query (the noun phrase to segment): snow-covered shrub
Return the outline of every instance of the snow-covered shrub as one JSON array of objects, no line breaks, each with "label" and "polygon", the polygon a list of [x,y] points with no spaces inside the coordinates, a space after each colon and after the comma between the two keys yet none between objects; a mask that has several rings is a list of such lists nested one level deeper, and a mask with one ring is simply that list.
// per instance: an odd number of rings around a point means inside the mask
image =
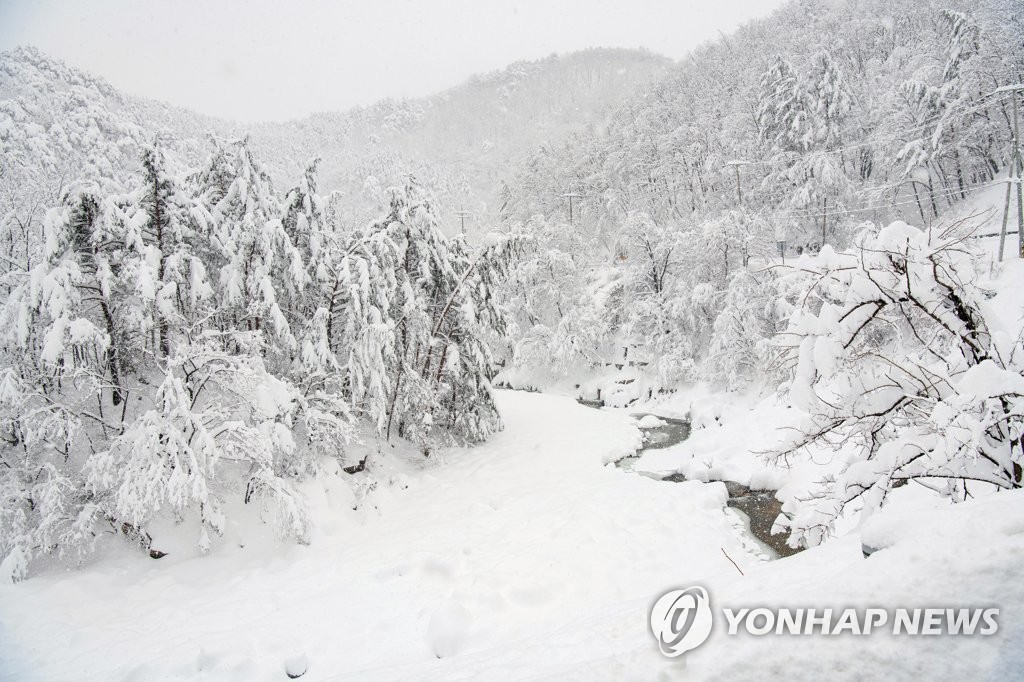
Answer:
[{"label": "snow-covered shrub", "polygon": [[834,450],[834,474],[827,477],[809,500],[788,507],[791,540],[815,545],[829,534],[837,517],[847,511],[868,513],[884,503],[891,489],[912,479],[959,500],[969,494],[972,487],[1006,489],[1023,486],[1021,438],[1024,430],[1024,348],[1020,339],[991,328],[985,314],[983,292],[976,286],[972,258],[959,238],[925,232],[897,221],[882,230],[862,232],[852,250],[837,254],[827,247],[816,260],[802,262],[787,275],[788,296],[796,308],[779,340],[794,376],[787,389],[790,402],[809,414],[802,431],[775,454],[779,461],[806,447]]},{"label": "snow-covered shrub", "polygon": [[566,225],[547,220],[541,216],[534,216],[527,221],[514,227],[513,235],[523,243],[522,255],[513,262],[505,285],[499,292],[511,326],[510,335],[516,340],[509,352],[509,363],[517,373],[536,376],[543,380],[565,375],[601,364],[603,347],[609,343],[616,321],[610,301],[614,300],[621,289],[620,281],[609,268],[587,267],[579,258],[585,251],[583,235]]},{"label": "snow-covered shrub", "polygon": [[[765,252],[767,222],[737,209],[700,224],[677,222],[660,224],[641,211],[626,216],[610,262],[585,263],[585,258],[599,259],[593,244],[585,244],[580,230],[535,218],[520,228],[531,238],[525,256],[516,264],[503,295],[516,322],[512,334],[518,339],[511,354],[512,369],[502,377],[538,376],[538,386],[560,374],[584,374],[623,362],[616,352],[625,346],[640,349],[653,386],[666,388],[707,378],[736,385],[753,379],[763,358],[747,348],[744,325],[753,322],[750,330],[763,339],[775,331],[773,274],[752,274],[751,258]],[[715,358],[709,356],[713,342]]]},{"label": "snow-covered shrub", "polygon": [[[210,530],[219,535],[224,530],[223,503],[227,497],[266,500],[280,513],[282,533],[304,541],[309,533],[303,504],[289,481],[316,472],[316,451],[297,447],[292,429],[299,412],[298,391],[290,384],[267,373],[260,358],[224,352],[224,339],[206,338],[201,346],[179,348],[169,362],[148,408],[119,436],[110,440],[108,449],[91,456],[86,463],[88,489],[107,516],[142,530],[164,508],[179,519],[196,512],[202,523],[198,544],[204,551],[210,548]],[[351,439],[346,430],[339,444]]]},{"label": "snow-covered shrub", "polygon": [[31,559],[40,552],[75,557],[89,550],[95,537],[94,526],[102,520],[100,511],[86,487],[84,477],[76,467],[67,465],[73,459],[69,446],[82,430],[81,420],[61,405],[47,400],[45,395],[22,380],[14,368],[6,368],[0,375],[0,421],[4,442],[0,474],[0,580],[17,580],[27,576]]},{"label": "snow-covered shrub", "polygon": [[764,378],[772,366],[770,345],[779,320],[777,313],[778,294],[774,269],[755,273],[743,267],[730,280],[721,311],[715,319],[705,367],[705,377],[730,389],[736,389]]}]

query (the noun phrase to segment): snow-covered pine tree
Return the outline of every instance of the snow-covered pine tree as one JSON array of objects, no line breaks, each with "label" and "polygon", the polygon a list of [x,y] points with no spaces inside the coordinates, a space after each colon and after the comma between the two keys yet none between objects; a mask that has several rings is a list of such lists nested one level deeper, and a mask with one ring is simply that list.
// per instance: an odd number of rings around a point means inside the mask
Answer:
[{"label": "snow-covered pine tree", "polygon": [[769,67],[761,77],[758,98],[757,118],[760,135],[780,150],[789,152],[804,151],[811,145],[806,98],[800,75],[792,64],[780,55],[776,55],[772,60]]},{"label": "snow-covered pine tree", "polygon": [[297,185],[288,191],[284,199],[282,224],[285,232],[298,252],[305,270],[303,284],[299,289],[288,288],[283,293],[286,297],[284,304],[286,316],[293,325],[307,320],[314,312],[304,304],[306,298],[303,288],[315,279],[318,262],[324,254],[325,240],[329,238],[331,224],[328,219],[324,198],[318,192],[317,169],[321,159],[315,158],[308,164]]},{"label": "snow-covered pine tree", "polygon": [[309,162],[298,184],[287,193],[283,203],[283,224],[285,231],[302,256],[305,262],[310,262],[320,250],[320,238],[325,228],[326,217],[323,199],[318,192],[317,170],[321,159],[315,158]]},{"label": "snow-covered pine tree", "polygon": [[431,332],[441,350],[437,358],[429,357],[424,366],[424,372],[433,372],[433,381],[439,396],[440,411],[433,417],[454,439],[472,443],[481,442],[503,427],[491,391],[490,379],[493,373],[494,361],[489,341],[501,340],[507,332],[508,313],[501,305],[498,291],[512,264],[521,252],[522,241],[518,236],[492,233],[483,245],[472,248],[461,237],[451,240],[451,252],[459,277],[445,304],[432,315],[433,325]]},{"label": "snow-covered pine tree", "polygon": [[802,186],[798,185],[796,204],[802,207],[821,207],[821,244],[829,243],[829,210],[838,215],[845,207],[850,188],[847,173],[843,134],[852,105],[852,96],[844,75],[827,49],[816,54],[812,61],[808,94],[811,132],[813,147],[809,159],[804,159],[803,168],[796,168],[790,177],[803,178]]},{"label": "snow-covered pine tree", "polygon": [[[337,353],[347,345],[342,339],[346,331],[365,330],[374,324],[364,316],[373,310],[375,297],[388,297],[379,288],[387,285],[377,280],[371,292],[370,281],[353,278],[353,262],[366,266],[365,252],[353,253],[366,245],[350,241],[337,224],[338,216],[328,209],[332,199],[321,197],[317,190],[317,169],[320,159],[314,159],[307,166],[297,186],[287,193],[283,206],[283,227],[298,252],[304,267],[302,287],[287,288],[280,293],[286,317],[298,340],[288,377],[298,390],[295,435],[306,449],[322,455],[338,454],[338,446],[352,440],[352,388],[346,372],[346,363],[339,361]],[[366,333],[361,350],[372,356],[377,337]]]},{"label": "snow-covered pine tree", "polygon": [[41,334],[40,365],[56,367],[59,376],[65,372],[88,372],[115,408],[124,401],[126,390],[124,379],[128,330],[118,322],[124,317],[116,308],[125,299],[114,294],[125,285],[119,278],[125,258],[122,235],[112,217],[115,208],[89,188],[80,188],[69,193],[62,208],[51,211],[47,219],[45,260],[31,274],[30,294],[33,308],[45,312],[34,320],[36,333]]},{"label": "snow-covered pine tree", "polygon": [[437,428],[438,439],[477,442],[501,428],[501,422],[491,395],[489,377],[492,361],[488,347],[480,339],[475,325],[482,317],[493,324],[503,315],[490,291],[491,274],[509,261],[500,247],[492,246],[471,260],[458,243],[450,243],[441,233],[427,192],[411,180],[393,191],[390,213],[375,229],[383,231],[397,248],[394,274],[397,287],[388,315],[394,322],[394,368],[391,374],[385,433],[390,435],[393,426],[399,435],[425,445]]},{"label": "snow-covered pine tree", "polygon": [[280,303],[285,294],[296,295],[305,285],[305,272],[300,254],[283,226],[281,207],[268,174],[252,153],[246,139],[217,148],[199,177],[200,191],[213,218],[212,242],[223,262],[219,274],[220,305],[217,314],[221,329],[242,329],[261,332],[271,351],[282,360],[290,360],[296,342]]},{"label": "snow-covered pine tree", "polygon": [[126,247],[133,256],[124,275],[134,281],[136,294],[143,303],[140,333],[156,333],[151,348],[158,359],[170,355],[173,334],[184,326],[194,325],[213,293],[202,258],[203,249],[196,253],[193,247],[207,240],[212,224],[212,218],[203,205],[185,186],[183,173],[162,141],[158,139],[142,150],[142,176],[134,188],[118,201]]},{"label": "snow-covered pine tree", "polygon": [[[939,13],[946,36],[943,67],[934,84],[923,78],[911,78],[900,84],[900,92],[906,104],[905,112],[913,124],[910,135],[896,155],[896,160],[903,163],[901,182],[911,185],[922,220],[926,220],[926,206],[932,218],[938,218],[940,200],[943,196],[951,203],[954,196],[966,197],[967,169],[964,160],[973,156],[966,142],[972,137],[964,133],[971,128],[978,126],[982,117],[963,117],[963,109],[974,93],[964,86],[963,73],[980,48],[980,29],[966,14],[946,9]],[[927,201],[922,204],[919,187],[927,190]],[[952,187],[951,175],[955,175],[956,188]]]},{"label": "snow-covered pine tree", "polygon": [[821,244],[828,242],[828,211],[841,209],[841,199],[848,190],[844,160],[841,153],[842,134],[845,118],[851,107],[851,96],[842,74],[828,51],[821,51],[813,57],[808,76],[803,76],[786,60],[776,57],[761,79],[758,115],[761,136],[772,145],[776,166],[771,180],[780,186],[786,198],[784,204],[803,212],[804,217],[819,213]]}]

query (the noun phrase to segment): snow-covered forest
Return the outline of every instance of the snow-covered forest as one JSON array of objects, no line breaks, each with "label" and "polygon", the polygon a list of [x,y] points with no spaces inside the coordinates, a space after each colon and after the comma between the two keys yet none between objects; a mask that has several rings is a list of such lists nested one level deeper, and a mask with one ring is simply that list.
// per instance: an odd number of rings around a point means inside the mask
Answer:
[{"label": "snow-covered forest", "polygon": [[[245,125],[132,95],[30,46],[0,52],[0,679],[28,679],[360,679],[689,679],[930,677],[1008,679],[1020,675],[1024,493],[1024,209],[1024,11],[1016,0],[795,0],[672,61],[647,50],[597,49],[514,64],[428,98],[403,99],[286,122]],[[729,639],[722,631],[682,661],[661,657],[646,628],[649,604],[668,589],[694,583],[733,606],[1000,606],[999,638]]]}]

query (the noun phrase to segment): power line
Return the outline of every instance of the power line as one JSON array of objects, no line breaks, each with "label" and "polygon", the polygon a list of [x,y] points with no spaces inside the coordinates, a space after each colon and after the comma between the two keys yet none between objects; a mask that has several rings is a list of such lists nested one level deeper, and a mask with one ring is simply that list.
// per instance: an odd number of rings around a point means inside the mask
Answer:
[{"label": "power line", "polygon": [[[897,202],[889,202],[863,206],[859,208],[843,209],[829,212],[833,215],[860,213],[869,211],[918,205],[919,200],[915,198]],[[930,192],[920,200],[925,201],[930,198],[944,198],[962,194],[971,195],[993,185],[986,184],[963,190],[957,189],[952,189],[939,192]],[[792,217],[818,217],[822,216],[822,211],[814,211],[809,210],[801,212],[776,211],[776,213]]]},{"label": "power line", "polygon": [[[951,189],[939,192],[930,192],[920,199],[924,201],[930,198],[944,198],[963,194],[968,196],[997,185],[1006,181],[994,181],[962,190],[958,189]],[[844,209],[829,211],[829,215],[851,214],[875,210],[917,205],[919,200],[915,199],[906,201],[881,203],[853,209]],[[772,214],[795,218],[821,217],[822,211],[801,210],[792,212],[783,210],[774,210]]]}]

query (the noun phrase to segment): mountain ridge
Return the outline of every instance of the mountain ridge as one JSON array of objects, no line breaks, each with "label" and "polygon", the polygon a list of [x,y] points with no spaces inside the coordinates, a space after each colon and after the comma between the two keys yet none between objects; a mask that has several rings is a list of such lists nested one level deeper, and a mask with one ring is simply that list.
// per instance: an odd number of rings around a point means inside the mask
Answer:
[{"label": "mountain ridge", "polygon": [[[248,137],[278,184],[295,181],[312,158],[320,156],[323,188],[357,196],[369,176],[385,184],[396,181],[399,175],[413,173],[432,186],[451,209],[468,207],[478,216],[493,215],[493,204],[504,173],[541,145],[560,142],[579,130],[603,124],[623,101],[666,77],[675,62],[645,50],[596,48],[529,61],[514,62],[505,68],[474,75],[461,84],[426,97],[389,99],[340,111],[326,111],[283,122],[244,123],[208,115],[176,104],[126,93],[99,76],[78,68],[28,45],[0,52],[0,102],[8,112],[7,126],[17,125],[17,110],[34,111],[22,119],[38,118],[66,129],[68,123],[90,117],[97,121],[112,117],[120,120],[97,124],[103,136],[125,135],[139,142],[166,130],[179,140],[187,158],[203,153],[205,136]],[[71,144],[66,165],[76,166],[75,158],[88,152]]]}]

